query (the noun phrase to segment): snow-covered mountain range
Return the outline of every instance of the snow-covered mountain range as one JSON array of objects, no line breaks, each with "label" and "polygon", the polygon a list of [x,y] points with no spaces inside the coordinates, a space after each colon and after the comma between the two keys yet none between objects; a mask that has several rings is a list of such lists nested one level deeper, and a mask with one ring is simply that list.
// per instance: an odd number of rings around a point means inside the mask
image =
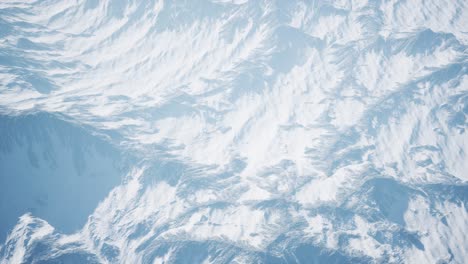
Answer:
[{"label": "snow-covered mountain range", "polygon": [[468,258],[468,73],[468,3],[464,0],[351,0],[347,1],[193,0],[178,1],[134,0],[30,0],[1,0],[0,5],[0,263],[464,263]]}]

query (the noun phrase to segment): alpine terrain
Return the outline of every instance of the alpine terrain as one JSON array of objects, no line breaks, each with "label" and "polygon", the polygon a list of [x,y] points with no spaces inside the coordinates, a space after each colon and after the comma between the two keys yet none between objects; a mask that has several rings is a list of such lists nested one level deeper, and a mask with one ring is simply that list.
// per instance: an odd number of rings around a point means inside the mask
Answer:
[{"label": "alpine terrain", "polygon": [[398,263],[466,263],[468,257],[468,4],[467,0],[205,0],[1,0],[0,5],[0,263]]}]

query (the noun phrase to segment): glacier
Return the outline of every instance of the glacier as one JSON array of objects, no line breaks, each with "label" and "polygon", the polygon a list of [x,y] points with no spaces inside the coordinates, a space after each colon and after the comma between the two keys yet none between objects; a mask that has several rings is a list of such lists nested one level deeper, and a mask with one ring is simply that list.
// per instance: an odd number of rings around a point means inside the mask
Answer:
[{"label": "glacier", "polygon": [[0,5],[0,263],[465,263],[468,258],[468,53],[468,3],[463,0],[333,0],[315,1],[249,0],[80,0],[1,0]]}]

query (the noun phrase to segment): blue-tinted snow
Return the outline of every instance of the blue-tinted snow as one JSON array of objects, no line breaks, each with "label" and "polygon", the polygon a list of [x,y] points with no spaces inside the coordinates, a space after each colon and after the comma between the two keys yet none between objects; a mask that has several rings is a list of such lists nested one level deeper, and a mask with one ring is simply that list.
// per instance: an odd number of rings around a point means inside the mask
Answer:
[{"label": "blue-tinted snow", "polygon": [[468,195],[467,120],[468,109],[467,44],[468,7],[464,0],[318,1],[252,1],[242,0],[152,1],[116,1],[2,0],[0,10],[0,263],[425,263],[463,263],[467,258]]}]

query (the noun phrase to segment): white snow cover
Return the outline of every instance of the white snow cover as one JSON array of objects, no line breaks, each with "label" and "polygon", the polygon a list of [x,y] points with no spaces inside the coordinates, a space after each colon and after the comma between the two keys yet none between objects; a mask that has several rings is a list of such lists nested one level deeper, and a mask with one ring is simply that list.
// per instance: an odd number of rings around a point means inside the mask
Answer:
[{"label": "white snow cover", "polygon": [[[7,233],[0,245],[0,263],[76,263],[464,263],[468,258],[468,121],[468,6],[465,0],[317,1],[230,1],[97,0],[75,1],[56,0],[0,1],[0,134],[0,193],[21,174],[24,179],[24,191],[19,183],[1,198],[0,214],[18,218],[15,226],[0,226]],[[72,207],[66,187],[85,197],[90,193],[99,200],[78,228],[57,216],[65,212],[74,218]],[[38,193],[53,200],[31,209],[38,199],[29,189],[27,177],[36,174],[34,182],[43,182]],[[25,202],[21,210],[11,210],[5,197]],[[52,185],[54,177],[65,177],[63,187]],[[62,142],[60,134],[70,135]]]}]

